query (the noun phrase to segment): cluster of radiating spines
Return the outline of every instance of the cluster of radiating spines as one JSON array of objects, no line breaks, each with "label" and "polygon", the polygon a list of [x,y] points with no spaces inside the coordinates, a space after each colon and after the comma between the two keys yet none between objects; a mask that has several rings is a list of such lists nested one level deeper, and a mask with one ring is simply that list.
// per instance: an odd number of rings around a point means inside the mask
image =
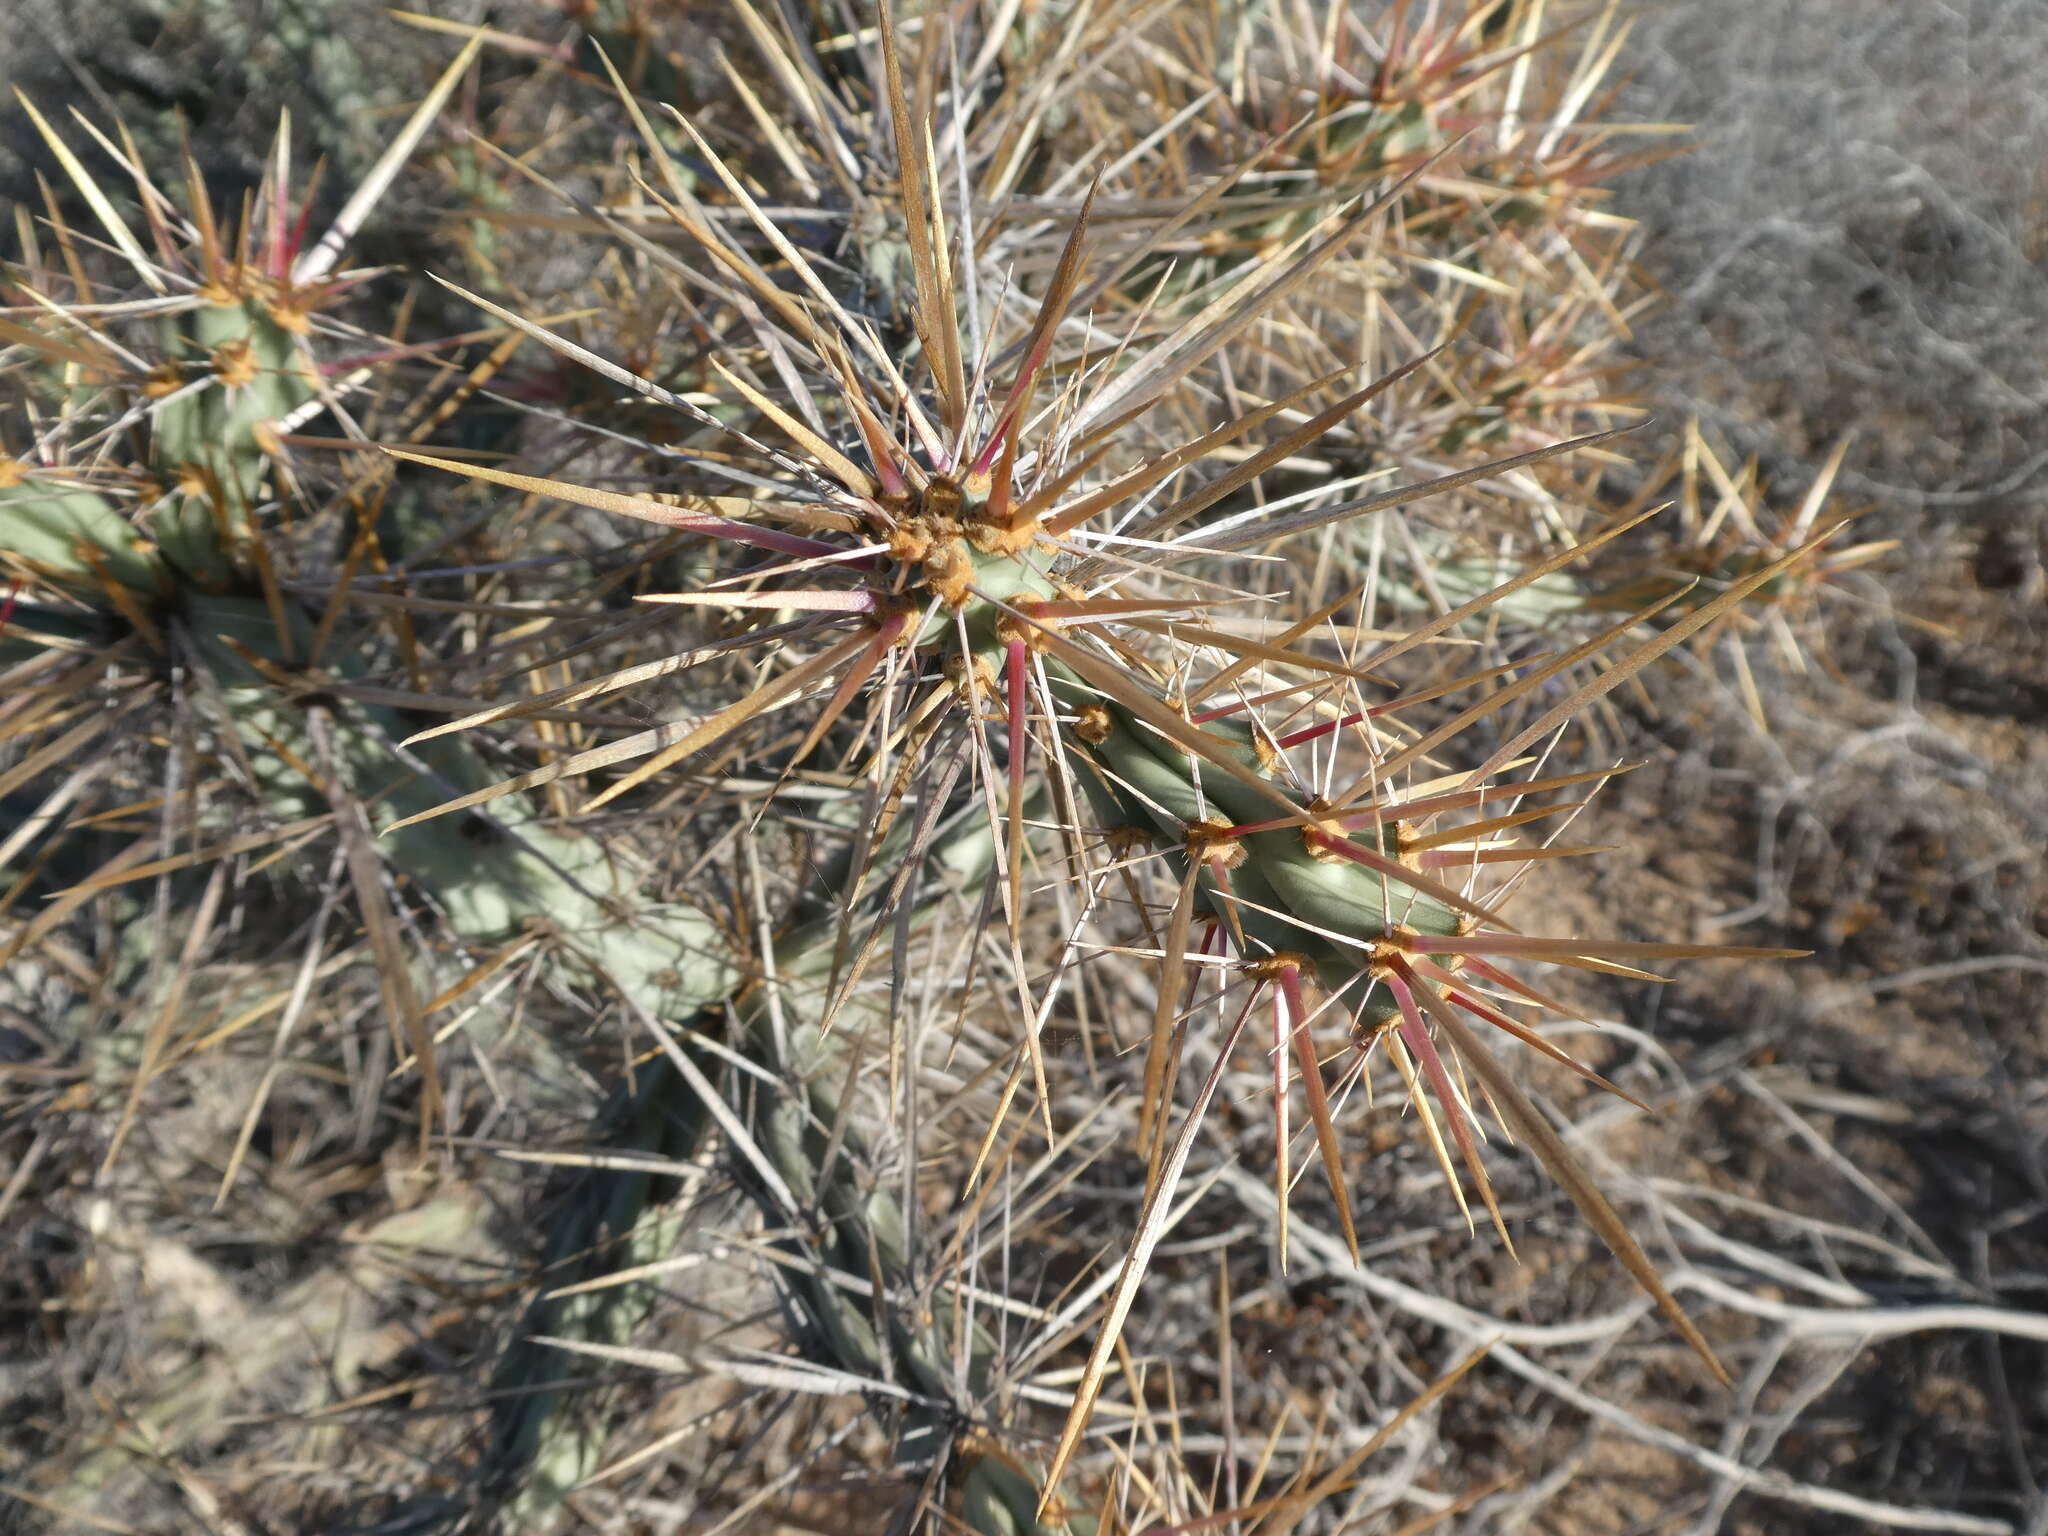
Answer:
[{"label": "cluster of radiating spines", "polygon": [[[1258,174],[1242,203],[1269,205],[1268,225],[1234,224],[1235,240],[1210,239],[1208,250],[1249,252],[1337,189],[1417,168],[1454,144],[1459,153],[1411,191],[1405,211],[1430,223],[1427,244],[1453,261],[1501,230],[1583,235],[1596,228],[1624,230],[1627,222],[1599,214],[1596,188],[1623,172],[1677,151],[1657,142],[1658,126],[1616,124],[1601,113],[1613,94],[1606,81],[1630,29],[1618,2],[1581,6],[1566,20],[1539,0],[1462,0],[1370,18],[1356,8],[1258,7],[1224,30],[1160,27],[1151,52],[1124,55],[1139,69],[1134,89],[1155,93],[1162,114],[1202,101],[1215,110],[1189,116],[1180,137],[1218,136],[1229,159],[1256,155]],[[1155,158],[1184,172],[1193,159],[1178,142]],[[1479,273],[1511,288],[1520,273]],[[1161,53],[1175,59],[1171,70],[1156,67]]]},{"label": "cluster of radiating spines", "polygon": [[330,409],[346,423],[345,399],[397,353],[367,339],[316,349],[316,317],[362,276],[337,269],[348,243],[387,189],[476,53],[473,45],[451,64],[323,234],[308,238],[319,173],[294,186],[289,119],[281,121],[256,192],[234,216],[217,210],[193,157],[184,154],[181,185],[161,185],[138,159],[125,128],[110,134],[75,112],[76,125],[119,170],[106,184],[26,96],[20,104],[99,228],[76,232],[49,190],[40,227],[22,211],[18,256],[0,274],[9,319],[0,320],[0,375],[9,375],[25,437],[0,443],[0,489],[13,524],[3,552],[23,581],[120,614],[160,650],[151,609],[180,588],[223,594],[258,582],[273,611],[281,611],[274,572],[256,528],[258,502],[295,476],[294,451],[334,441],[294,436],[311,416]]},{"label": "cluster of radiating spines", "polygon": [[[296,410],[311,396],[318,373],[303,361],[303,339],[330,286],[321,276],[296,274],[311,200],[295,215],[290,204],[287,140],[281,127],[257,199],[236,227],[224,227],[189,156],[184,167],[187,214],[91,123],[79,120],[131,176],[146,220],[140,237],[52,124],[25,97],[21,104],[101,226],[83,239],[68,226],[53,190],[47,191],[42,231],[24,218],[19,253],[0,288],[8,304],[6,371],[27,431],[0,461],[0,488],[16,526],[4,553],[32,586],[132,616],[135,631],[157,642],[153,606],[170,591],[167,559],[185,577],[219,591],[231,556],[246,546],[250,509]],[[110,248],[119,260],[110,275],[95,246]],[[138,457],[127,450],[143,434],[149,450]]]},{"label": "cluster of radiating spines", "polygon": [[1612,92],[1602,84],[1620,54],[1631,24],[1617,2],[1580,6],[1568,19],[1535,0],[1468,0],[1461,4],[1418,11],[1399,6],[1378,35],[1356,14],[1329,14],[1323,35],[1311,40],[1301,29],[1301,14],[1274,7],[1263,12],[1247,88],[1269,92],[1273,112],[1300,113],[1303,86],[1313,90],[1311,123],[1297,153],[1331,176],[1354,164],[1356,169],[1397,168],[1449,138],[1469,133],[1475,141],[1470,175],[1484,187],[1521,193],[1526,206],[1495,206],[1495,216],[1532,224],[1545,212],[1542,202],[1574,201],[1583,190],[1670,150],[1633,147],[1631,127],[1608,122],[1599,109]]},{"label": "cluster of radiating spines", "polygon": [[1760,729],[1768,729],[1763,692],[1752,673],[1746,640],[1761,639],[1786,670],[1805,675],[1811,654],[1827,667],[1825,614],[1829,602],[1856,598],[1843,578],[1898,549],[1895,539],[1812,547],[1814,530],[1831,520],[1838,526],[1858,514],[1833,510],[1829,506],[1852,439],[1840,439],[1793,506],[1774,510],[1754,457],[1738,466],[1716,452],[1696,420],[1689,422],[1665,457],[1646,472],[1616,515],[1626,518],[1654,503],[1668,501],[1672,511],[1656,523],[1653,537],[1631,541],[1583,576],[1584,604],[1590,608],[1627,611],[1677,595],[1669,612],[1681,615],[1726,587],[1804,547],[1807,552],[1757,589],[1752,601],[1701,630],[1692,644],[1701,651],[1723,640],[1745,707]]}]

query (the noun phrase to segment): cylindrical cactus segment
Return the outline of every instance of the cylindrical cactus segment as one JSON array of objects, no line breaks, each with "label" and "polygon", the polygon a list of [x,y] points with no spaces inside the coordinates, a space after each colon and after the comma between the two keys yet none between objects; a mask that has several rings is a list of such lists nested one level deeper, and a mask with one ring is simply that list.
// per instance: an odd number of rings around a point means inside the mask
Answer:
[{"label": "cylindrical cactus segment", "polygon": [[[1395,822],[1335,834],[1310,826],[1271,827],[1273,806],[1235,776],[1175,744],[1122,706],[1103,699],[1055,660],[1046,664],[1055,697],[1075,712],[1060,719],[1065,748],[1105,826],[1136,829],[1166,846],[1170,860],[1184,872],[1189,858],[1201,859],[1196,891],[1215,917],[1271,952],[1297,952],[1313,961],[1317,979],[1328,992],[1350,992],[1373,965],[1374,946],[1402,932],[1447,936],[1461,932],[1459,915],[1435,896],[1345,855],[1345,846],[1378,856],[1377,863],[1399,862],[1401,830]],[[1249,725],[1216,720],[1197,728],[1214,744],[1214,754],[1270,781],[1279,756]],[[1367,1012],[1394,1013],[1390,997],[1362,1000]],[[1233,835],[1233,827],[1268,827]]]},{"label": "cylindrical cactus segment", "polygon": [[154,479],[159,497],[135,525],[100,491],[0,459],[0,513],[6,519],[5,550],[34,574],[100,606],[119,600],[107,590],[111,582],[147,604],[170,597],[181,579],[211,594],[231,591],[276,446],[271,428],[314,395],[294,338],[255,301],[203,305],[163,321],[165,348],[180,366],[177,378],[152,376],[142,391],[152,398],[148,462],[134,473],[133,484]]},{"label": "cylindrical cactus segment", "polygon": [[[1115,700],[1103,697],[1056,656],[1040,653],[1059,712],[1053,721],[1105,828],[1132,828],[1166,844],[1181,871],[1190,857],[1202,860],[1196,887],[1208,911],[1263,952],[1306,955],[1325,990],[1356,995],[1358,979],[1372,968],[1374,946],[1402,931],[1445,937],[1462,931],[1452,907],[1401,877],[1399,826],[1391,824],[1336,834],[1313,826],[1286,826],[1228,837],[1228,852],[1213,845],[1229,828],[1271,823],[1275,805],[1224,765],[1273,783],[1281,754],[1270,738],[1239,719],[1218,719],[1201,724],[1202,753],[1188,751]],[[905,548],[901,576],[930,586],[937,599],[912,643],[1001,677],[1012,642],[1033,646],[1038,633],[1010,617],[1062,597],[1045,549],[993,554],[975,546],[971,521],[958,531],[950,522],[940,536]],[[1363,1006],[1372,1025],[1393,1018],[1395,1003],[1384,990]],[[1157,692],[1133,677],[1127,681],[1164,705]],[[1022,720],[1023,703],[1012,698],[1012,719]],[[1346,855],[1347,850],[1371,858],[1375,868]]]},{"label": "cylindrical cactus segment", "polygon": [[150,600],[166,587],[166,573],[157,551],[132,528],[109,501],[96,491],[43,474],[7,476],[12,461],[0,461],[0,523],[5,529],[4,550],[9,564],[89,602],[105,599],[108,582]]},{"label": "cylindrical cactus segment", "polygon": [[[1270,952],[1297,952],[1313,960],[1318,981],[1330,992],[1348,991],[1372,965],[1373,946],[1402,932],[1447,937],[1461,932],[1459,914],[1421,886],[1401,879],[1401,828],[1392,824],[1335,833],[1303,824],[1232,836],[1227,860],[1213,849],[1191,854],[1189,840],[1215,839],[1200,829],[1270,824],[1275,805],[1223,764],[1274,783],[1281,754],[1270,738],[1242,720],[1218,719],[1202,723],[1203,753],[1189,752],[1115,700],[1103,697],[1055,656],[1040,654],[1056,702],[1064,708],[1054,719],[1067,754],[1084,766],[1083,783],[1106,827],[1136,829],[1167,844],[1176,863],[1199,856],[1198,890],[1213,915]],[[994,554],[975,546],[972,521],[943,544],[920,542],[902,574],[930,586],[939,600],[916,634],[915,645],[951,656],[960,650],[962,635],[972,659],[1001,671],[1007,641],[1020,627],[1007,615],[1062,596],[1043,548]],[[1395,1003],[1383,993],[1367,1010],[1392,1018]],[[1129,682],[1157,699],[1158,693],[1133,677]]]},{"label": "cylindrical cactus segment", "polygon": [[157,472],[168,480],[166,497],[150,520],[167,558],[203,587],[219,591],[233,584],[237,546],[248,534],[255,505],[262,495],[274,442],[269,427],[313,397],[298,342],[256,301],[201,306],[165,322],[165,344],[174,361],[188,371],[188,382],[173,391],[154,412],[151,457]]}]

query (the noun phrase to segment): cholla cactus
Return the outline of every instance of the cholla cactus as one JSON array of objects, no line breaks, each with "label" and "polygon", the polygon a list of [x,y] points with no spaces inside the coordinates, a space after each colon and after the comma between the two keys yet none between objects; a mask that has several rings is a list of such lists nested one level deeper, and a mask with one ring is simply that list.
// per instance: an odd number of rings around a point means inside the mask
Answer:
[{"label": "cholla cactus", "polygon": [[[1222,1074],[1255,1020],[1269,1051],[1281,1263],[1298,1167],[1319,1154],[1347,1240],[1359,1247],[1339,1153],[1344,1099],[1378,1052],[1393,1062],[1462,1209],[1472,1188],[1508,1238],[1480,1156],[1479,1101],[1539,1155],[1688,1342],[1720,1369],[1618,1217],[1482,1037],[1496,1029],[1592,1079],[1512,1011],[1564,1007],[1521,976],[1522,961],[1637,977],[1641,960],[1786,952],[1523,935],[1505,906],[1536,861],[1587,851],[1514,839],[1578,805],[1526,800],[1601,782],[1611,770],[1552,771],[1543,759],[1576,712],[1813,555],[1807,527],[1703,600],[1677,585],[1555,655],[1448,663],[1459,629],[1527,610],[1639,517],[1587,539],[1573,516],[1473,518],[1499,562],[1458,562],[1428,526],[1408,541],[1430,618],[1394,631],[1376,625],[1377,572],[1331,595],[1276,592],[1270,557],[1333,541],[1605,443],[1615,411],[1579,325],[1601,309],[1629,238],[1575,201],[1601,162],[1555,148],[1613,53],[1597,27],[1538,143],[1519,85],[1542,7],[1486,4],[1396,35],[1361,93],[1333,47],[1311,93],[1267,94],[1264,41],[1224,92],[1281,143],[1230,145],[1217,175],[1132,143],[1103,168],[1027,173],[1048,135],[1088,128],[1059,97],[1063,74],[1129,12],[1065,32],[953,35],[932,12],[908,61],[889,15],[843,76],[745,2],[733,10],[787,110],[769,111],[748,71],[719,62],[760,137],[750,165],[682,115],[653,119],[614,75],[646,156],[630,205],[581,205],[628,253],[610,281],[659,290],[645,312],[705,314],[714,355],[653,376],[660,335],[606,357],[544,321],[477,294],[501,346],[464,392],[528,338],[670,418],[641,445],[675,473],[627,491],[419,452],[424,430],[374,447],[480,484],[622,515],[702,543],[688,589],[640,595],[729,626],[681,651],[556,686],[559,652],[512,701],[431,699],[453,721],[407,736],[399,710],[428,696],[378,685],[334,638],[343,595],[377,546],[359,481],[338,497],[358,521],[323,611],[287,569],[271,507],[318,516],[294,465],[311,412],[332,410],[371,463],[347,410],[351,381],[400,349],[315,323],[361,197],[326,240],[300,248],[280,150],[252,225],[231,242],[194,184],[185,214],[132,163],[154,257],[66,150],[66,165],[169,334],[160,367],[84,289],[47,304],[46,262],[25,252],[40,309],[7,332],[42,403],[0,486],[27,677],[81,695],[109,676],[95,641],[150,660],[121,705],[152,700],[170,656],[223,701],[223,747],[285,828],[246,844],[203,816],[173,864],[337,827],[387,995],[433,1100],[432,1046],[381,874],[406,874],[462,940],[503,944],[459,989],[543,928],[652,1020],[732,999],[727,1056],[772,1085],[749,1132],[689,1048],[645,1077],[625,1134],[639,1151],[682,1156],[710,1120],[753,1147],[785,1220],[809,1347],[857,1379],[901,1376],[921,1399],[907,1450],[931,1455],[986,1389],[990,1351],[943,1287],[926,1318],[852,1306],[829,1273],[866,1274],[877,1299],[923,1282],[897,1232],[906,1210],[847,1173],[860,1145],[837,1096],[846,1042],[878,1032],[871,973],[924,919],[916,891],[966,810],[1017,999],[973,1184],[1024,1105],[1059,1133],[1043,1035],[1079,962],[1114,947],[1157,964],[1139,1136],[1146,1200],[1046,1476],[983,1435],[949,1442],[963,1520],[978,1532],[1086,1531],[1061,1491]],[[744,756],[782,786],[825,779],[860,805],[842,876],[757,979],[700,913],[637,901],[632,853],[541,819],[526,794],[633,763],[572,811],[582,824],[639,806],[672,775]],[[755,666],[738,694],[616,741],[567,743],[532,771],[498,783],[458,733],[561,716],[718,656]],[[540,1393],[499,1414],[507,1481],[541,1455],[544,1504],[590,1469]],[[580,1254],[598,1230],[633,1257],[664,1241],[646,1168],[558,1228],[552,1256]],[[1412,315],[1385,298],[1388,272],[1422,260],[1451,283],[1505,300],[1478,325],[1449,287]],[[1498,90],[1497,132],[1469,163],[1444,153],[1460,113]],[[599,1310],[539,1306],[534,1325],[604,1346]],[[55,721],[35,743],[39,768],[108,728]],[[1185,1071],[1197,1011],[1223,1020],[1207,1071]],[[581,410],[617,440],[630,420],[600,391]],[[409,146],[476,50],[474,41],[400,139]],[[1538,233],[1574,232],[1538,260],[1516,234],[1539,208]],[[1650,617],[1666,626],[1595,673],[1592,663]],[[1498,295],[1511,246],[1544,278]],[[1297,186],[1275,204],[1238,192],[1270,172]],[[1471,230],[1446,258],[1423,237],[1457,219]],[[401,602],[387,652],[409,657],[417,639]],[[134,878],[151,844],[86,886]],[[1460,330],[1477,336],[1482,363],[1456,369]],[[541,1380],[515,1350],[507,1391]]]},{"label": "cholla cactus", "polygon": [[[1499,911],[1530,861],[1568,849],[1516,850],[1501,834],[1564,808],[1542,807],[1441,826],[1442,818],[1601,778],[1601,773],[1506,778],[1586,704],[1780,574],[1803,549],[1751,573],[1588,681],[1577,668],[1649,612],[1543,661],[1385,690],[1385,668],[1622,531],[1548,557],[1425,624],[1334,659],[1316,639],[1344,598],[1259,641],[1206,621],[1233,600],[1217,556],[1262,549],[1599,441],[1560,444],[1361,497],[1214,516],[1224,499],[1325,436],[1424,359],[1319,407],[1328,378],[1241,410],[1205,433],[1147,441],[1148,407],[1258,328],[1398,202],[1414,176],[1287,237],[1184,316],[1103,339],[1074,301],[1112,291],[1090,267],[1091,192],[1031,308],[1015,319],[996,275],[978,268],[974,204],[944,192],[966,165],[940,149],[967,106],[922,71],[913,91],[885,10],[877,66],[899,175],[896,206],[912,272],[914,361],[884,343],[874,320],[850,308],[700,133],[676,118],[729,197],[748,241],[712,216],[629,97],[656,180],[641,187],[724,277],[689,276],[750,320],[754,335],[713,359],[705,397],[674,393],[485,298],[480,307],[623,387],[723,433],[744,455],[725,489],[640,495],[401,452],[471,479],[703,535],[755,563],[656,602],[769,614],[761,682],[735,701],[687,721],[587,803],[607,805],[704,751],[769,750],[785,779],[830,741],[871,807],[849,890],[901,892],[924,843],[912,837],[893,876],[875,873],[907,802],[932,814],[970,763],[997,839],[997,883],[1012,953],[1021,954],[1030,901],[1028,787],[1042,770],[1070,879],[1111,867],[1170,871],[1179,891],[1149,949],[1162,964],[1145,1099],[1151,1195],[1050,1473],[1055,1484],[1072,1456],[1223,1058],[1178,1130],[1169,1131],[1184,969],[1221,965],[1247,993],[1224,1039],[1226,1057],[1263,995],[1272,997],[1277,1183],[1289,1187],[1290,1102],[1298,1080],[1341,1209],[1326,1043],[1335,1037],[1342,1082],[1382,1040],[1410,1079],[1433,1141],[1454,1144],[1499,1224],[1476,1148],[1465,1075],[1556,1173],[1596,1229],[1710,1364],[1713,1357],[1597,1189],[1477,1035],[1478,1022],[1558,1056],[1504,1007],[1557,1005],[1508,969],[1522,959],[1639,977],[1636,960],[1787,952],[1520,935]],[[850,899],[833,952],[826,1030],[873,956],[889,912],[857,926]],[[1048,1124],[1053,1115],[1038,1038],[1054,994],[1024,992],[1026,1030],[989,1141],[1028,1080]],[[1511,706],[1531,708],[1461,772],[1435,773],[1441,752]],[[1426,730],[1402,730],[1400,713],[1471,689],[1476,700]],[[636,667],[533,700],[533,707],[628,686],[661,669]],[[625,755],[602,747],[550,770],[594,773]],[[800,702],[817,707],[770,749],[766,726]],[[1213,921],[1214,956],[1191,940],[1197,902]],[[758,242],[790,273],[780,286],[749,252]],[[453,812],[518,788],[515,781],[440,806]]]},{"label": "cholla cactus", "polygon": [[[58,911],[137,879],[336,831],[374,943],[390,1018],[422,1071],[425,1135],[440,1113],[423,1000],[382,880],[386,868],[427,890],[457,936],[468,943],[530,942],[535,924],[652,1008],[691,1008],[730,985],[728,950],[706,919],[688,910],[635,911],[604,848],[540,825],[530,807],[513,803],[494,822],[410,827],[378,840],[372,834],[489,776],[467,744],[440,741],[415,754],[399,748],[407,692],[369,686],[360,643],[336,641],[341,599],[331,589],[317,608],[287,563],[320,515],[298,427],[322,410],[348,418],[347,398],[394,355],[387,341],[354,335],[331,357],[320,313],[360,279],[334,270],[347,241],[476,54],[474,44],[453,63],[328,233],[310,246],[289,202],[288,131],[281,127],[260,200],[238,231],[224,225],[192,170],[183,213],[133,160],[120,159],[141,194],[154,251],[147,251],[90,173],[32,106],[31,113],[124,260],[116,280],[144,288],[144,299],[101,299],[53,206],[66,264],[61,272],[27,249],[11,282],[34,301],[5,333],[32,443],[0,465],[0,564],[16,583],[3,643],[19,683],[109,707],[22,728],[48,737],[11,776],[68,768],[46,804],[63,805],[95,768],[77,758],[133,710],[164,701],[170,676],[199,697],[231,768],[224,781],[255,795],[268,828],[239,827],[227,802],[193,796],[164,837],[148,837],[68,892]],[[377,549],[373,504],[347,488],[328,506],[353,519],[341,584]],[[117,1154],[153,1065],[146,1051],[107,1160]],[[30,927],[5,947],[10,956],[36,936]]]}]

